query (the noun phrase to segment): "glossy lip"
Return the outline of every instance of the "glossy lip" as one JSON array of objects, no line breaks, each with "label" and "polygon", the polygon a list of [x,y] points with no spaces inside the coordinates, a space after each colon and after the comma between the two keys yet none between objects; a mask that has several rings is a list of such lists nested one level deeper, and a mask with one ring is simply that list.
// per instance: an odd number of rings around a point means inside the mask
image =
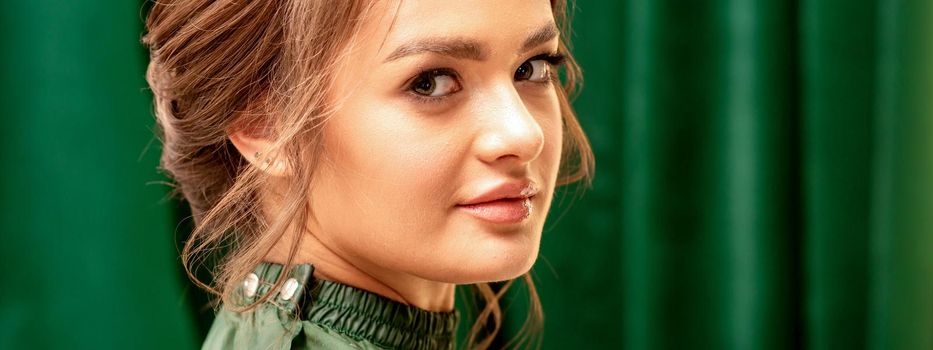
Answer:
[{"label": "glossy lip", "polygon": [[519,198],[523,199],[532,197],[538,193],[539,191],[535,183],[529,180],[522,180],[524,181],[505,182],[493,187],[482,194],[457,205],[462,206],[472,205],[504,199],[515,199]]},{"label": "glossy lip", "polygon": [[486,191],[482,194],[457,205],[457,208],[464,210],[476,217],[487,221],[499,224],[512,224],[519,223],[530,217],[533,207],[531,200],[539,191],[536,185],[530,180],[513,182],[504,182]]}]

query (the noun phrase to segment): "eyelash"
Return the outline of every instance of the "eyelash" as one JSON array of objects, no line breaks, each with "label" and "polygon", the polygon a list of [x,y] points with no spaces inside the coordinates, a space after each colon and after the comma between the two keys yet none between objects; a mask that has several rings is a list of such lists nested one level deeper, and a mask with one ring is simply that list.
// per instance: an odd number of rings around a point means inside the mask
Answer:
[{"label": "eyelash", "polygon": [[[459,82],[460,79],[454,70],[447,68],[431,68],[427,69],[423,69],[412,78],[406,85],[407,96],[417,103],[428,104],[439,103],[453,95],[451,94],[440,96],[425,96],[414,92],[414,85],[420,77],[427,75],[433,77],[447,75],[451,76]],[[542,81],[529,81],[529,82],[542,85],[550,84],[554,79],[554,68],[563,65],[566,60],[566,55],[559,53],[543,53],[530,58],[522,63],[538,60],[544,60],[549,64],[551,69],[547,79]]]}]

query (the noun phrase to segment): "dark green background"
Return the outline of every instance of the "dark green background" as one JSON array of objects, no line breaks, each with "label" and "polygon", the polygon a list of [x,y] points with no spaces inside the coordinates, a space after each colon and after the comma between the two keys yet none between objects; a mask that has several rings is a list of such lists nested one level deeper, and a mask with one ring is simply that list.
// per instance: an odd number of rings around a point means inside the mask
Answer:
[{"label": "dark green background", "polygon": [[[544,349],[590,348],[649,349],[692,348],[725,349],[933,349],[933,53],[933,4],[926,0],[774,0],[766,1],[580,0],[575,13],[574,51],[584,68],[585,88],[575,105],[598,158],[594,186],[579,198],[564,190],[553,210],[535,271],[546,316]],[[146,52],[140,44],[143,6],[135,1],[41,1],[0,3],[0,103],[3,112],[0,145],[0,348],[197,348],[207,321],[199,297],[180,271],[175,244],[186,232],[183,207],[166,197],[167,187],[155,169],[160,148],[152,133],[151,101],[144,79]],[[522,322],[521,302],[515,302],[506,326],[512,331]]]}]

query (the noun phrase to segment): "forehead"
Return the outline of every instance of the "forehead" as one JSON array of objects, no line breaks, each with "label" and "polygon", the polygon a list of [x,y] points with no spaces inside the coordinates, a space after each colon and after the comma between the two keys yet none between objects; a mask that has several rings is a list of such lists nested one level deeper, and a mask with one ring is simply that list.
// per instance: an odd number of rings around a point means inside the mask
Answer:
[{"label": "forehead", "polygon": [[553,21],[550,2],[546,0],[395,0],[377,2],[361,24],[360,35],[355,46],[357,50],[365,52],[364,56],[382,60],[398,47],[414,40],[429,38],[467,38],[487,44],[495,52],[499,50],[516,51],[529,33]]}]

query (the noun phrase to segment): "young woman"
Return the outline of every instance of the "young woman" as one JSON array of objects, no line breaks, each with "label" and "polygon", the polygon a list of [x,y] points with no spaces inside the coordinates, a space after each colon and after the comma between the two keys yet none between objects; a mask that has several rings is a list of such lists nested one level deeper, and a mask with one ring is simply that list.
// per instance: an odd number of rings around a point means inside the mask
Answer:
[{"label": "young woman", "polygon": [[[196,226],[181,255],[194,282],[221,297],[222,306],[203,346],[207,348],[315,348],[338,349],[381,348],[420,349],[453,348],[459,315],[454,309],[455,286],[472,284],[485,300],[466,346],[487,349],[500,324],[498,299],[513,279],[524,278],[532,299],[530,329],[540,328],[539,304],[528,272],[537,258],[541,233],[556,186],[590,178],[593,167],[593,153],[567,101],[579,72],[565,45],[565,3],[555,0],[466,1],[162,0],[152,5],[144,41],[151,49],[149,81],[156,99],[156,113],[164,144],[162,165],[192,209]],[[213,278],[205,282],[195,277],[199,269],[208,268]],[[510,281],[495,292],[488,282]],[[564,85],[560,83],[558,67],[563,66]]]}]

